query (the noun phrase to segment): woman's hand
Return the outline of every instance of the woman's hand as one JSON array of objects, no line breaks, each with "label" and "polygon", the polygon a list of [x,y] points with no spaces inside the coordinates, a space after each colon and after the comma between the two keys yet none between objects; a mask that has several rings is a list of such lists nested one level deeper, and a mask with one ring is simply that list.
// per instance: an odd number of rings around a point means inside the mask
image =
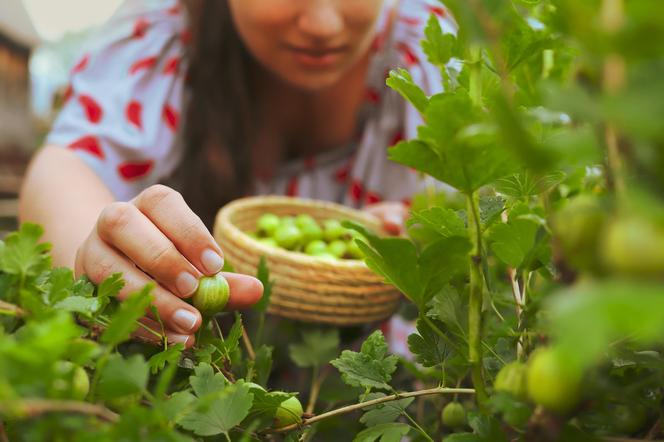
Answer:
[{"label": "woman's hand", "polygon": [[[96,226],[78,250],[76,258],[75,269],[77,275],[86,274],[96,285],[115,273],[122,273],[126,283],[118,298],[123,299],[129,294],[139,290],[152,280],[158,284],[153,292],[154,304],[166,329],[168,340],[174,343],[180,342],[191,348],[194,342],[194,334],[201,325],[201,315],[194,307],[183,300],[191,296],[196,290],[199,278],[204,275],[213,275],[220,271],[223,265],[223,253],[198,216],[193,213],[179,193],[163,185],[155,185],[145,190],[130,202],[116,202],[106,206],[99,216]],[[230,286],[229,308],[240,308],[252,305],[262,296],[263,287],[258,279],[238,274],[224,274]],[[149,340],[158,341],[154,335],[143,329],[139,329],[136,335]],[[141,321],[155,330],[161,330],[154,320],[147,317]]]},{"label": "woman's hand", "polygon": [[364,211],[378,218],[382,223],[384,229],[390,234],[397,236],[402,234],[405,230],[405,222],[408,217],[408,208],[403,203],[397,202],[381,202],[364,207]]}]

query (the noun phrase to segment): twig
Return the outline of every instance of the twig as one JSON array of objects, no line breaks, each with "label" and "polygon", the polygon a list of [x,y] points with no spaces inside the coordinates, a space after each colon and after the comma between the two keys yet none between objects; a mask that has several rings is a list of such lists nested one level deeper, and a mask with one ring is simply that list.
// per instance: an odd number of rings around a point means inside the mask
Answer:
[{"label": "twig", "polygon": [[243,342],[245,346],[250,360],[255,360],[256,357],[255,352],[253,346],[244,326],[245,325],[241,325],[242,332]]},{"label": "twig", "polygon": [[26,315],[26,311],[15,305],[0,300],[0,314],[5,314],[14,316],[18,317],[22,317]]},{"label": "twig", "polygon": [[324,381],[328,375],[328,372],[323,372],[319,375],[317,367],[312,372],[312,382],[308,402],[305,413],[312,414],[314,410],[322,385]]},{"label": "twig", "polygon": [[23,400],[0,404],[0,413],[17,412],[22,416],[30,418],[44,414],[57,412],[72,413],[95,416],[109,422],[114,423],[119,420],[119,415],[100,405],[77,401],[59,400],[27,399]]},{"label": "twig", "polygon": [[372,400],[343,407],[319,415],[308,419],[304,419],[301,424],[294,424],[281,428],[267,431],[267,433],[282,433],[294,430],[302,426],[306,426],[325,419],[335,416],[352,412],[361,409],[387,402],[413,397],[438,394],[475,394],[475,389],[465,388],[448,388],[440,387],[437,388],[394,394]]},{"label": "twig", "polygon": [[5,430],[4,422],[0,421],[0,442],[9,442],[9,440]]}]

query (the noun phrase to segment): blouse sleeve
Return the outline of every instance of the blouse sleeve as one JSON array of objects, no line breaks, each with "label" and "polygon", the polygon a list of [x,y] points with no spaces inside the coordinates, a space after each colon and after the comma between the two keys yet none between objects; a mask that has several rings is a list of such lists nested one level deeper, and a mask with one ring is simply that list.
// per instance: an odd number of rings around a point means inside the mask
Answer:
[{"label": "blouse sleeve", "polygon": [[119,200],[129,200],[146,187],[159,181],[171,173],[180,159],[181,154],[174,143],[179,121],[184,80],[183,57],[188,34],[183,9],[177,0],[155,2],[148,0],[128,0],[88,45],[88,49],[72,69],[69,84],[65,93],[65,103],[46,140],[49,144],[71,149],[90,166]]}]

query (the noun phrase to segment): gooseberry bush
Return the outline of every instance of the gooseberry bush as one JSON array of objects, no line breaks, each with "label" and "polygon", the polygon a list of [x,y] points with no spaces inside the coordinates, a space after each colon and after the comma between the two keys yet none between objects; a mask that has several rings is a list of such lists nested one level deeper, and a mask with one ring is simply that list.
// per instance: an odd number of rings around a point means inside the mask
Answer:
[{"label": "gooseberry bush", "polygon": [[[414,200],[406,238],[380,238],[351,222],[344,225],[362,234],[355,241],[368,265],[407,297],[403,314],[416,320],[416,332],[406,338],[411,357],[390,354],[382,332],[368,327],[354,331],[270,320],[266,315],[272,282],[265,264],[258,269],[267,293],[251,313],[208,316],[192,350],[166,343],[156,349],[129,339],[150,304],[150,286],[117,303],[122,277],[117,274],[96,287],[83,278],[75,280],[70,269],[52,268],[39,226],[25,224],[0,245],[0,440],[148,441],[238,440],[464,441],[581,441],[661,438],[664,377],[664,178],[664,99],[664,6],[653,0],[450,0],[445,3],[459,24],[458,35],[443,34],[435,16],[430,19],[422,45],[431,62],[440,67],[445,92],[429,97],[414,84],[407,70],[394,70],[387,81],[425,117],[417,137],[390,148],[390,158],[448,185],[443,193],[434,188]],[[225,287],[209,286],[223,295]]]}]

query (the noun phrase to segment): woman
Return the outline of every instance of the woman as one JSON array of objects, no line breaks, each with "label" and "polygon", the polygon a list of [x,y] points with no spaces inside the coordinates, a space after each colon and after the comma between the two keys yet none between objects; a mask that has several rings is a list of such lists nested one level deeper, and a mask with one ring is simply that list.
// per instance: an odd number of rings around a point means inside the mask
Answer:
[{"label": "woman", "polygon": [[[56,264],[74,267],[77,274],[86,274],[96,284],[114,272],[123,272],[126,282],[121,298],[152,280],[158,282],[154,301],[172,341],[193,345],[193,336],[202,321],[199,312],[183,300],[195,291],[199,277],[220,271],[224,256],[206,228],[215,212],[222,204],[242,195],[274,193],[332,200],[367,209],[383,219],[387,227],[398,231],[406,212],[404,201],[422,186],[415,172],[387,161],[386,148],[401,138],[412,136],[420,120],[416,112],[384,84],[387,71],[398,66],[408,67],[416,82],[433,94],[441,83],[436,69],[427,64],[419,46],[426,21],[432,13],[439,17],[444,30],[453,31],[453,24],[437,0],[404,0],[399,3],[380,0],[201,0],[181,5],[177,0],[154,1],[127,2],[73,69],[68,99],[43,148],[32,161],[21,196],[20,218],[44,224]],[[263,291],[259,281],[247,276],[227,275],[231,286],[231,308],[254,304]]]}]

